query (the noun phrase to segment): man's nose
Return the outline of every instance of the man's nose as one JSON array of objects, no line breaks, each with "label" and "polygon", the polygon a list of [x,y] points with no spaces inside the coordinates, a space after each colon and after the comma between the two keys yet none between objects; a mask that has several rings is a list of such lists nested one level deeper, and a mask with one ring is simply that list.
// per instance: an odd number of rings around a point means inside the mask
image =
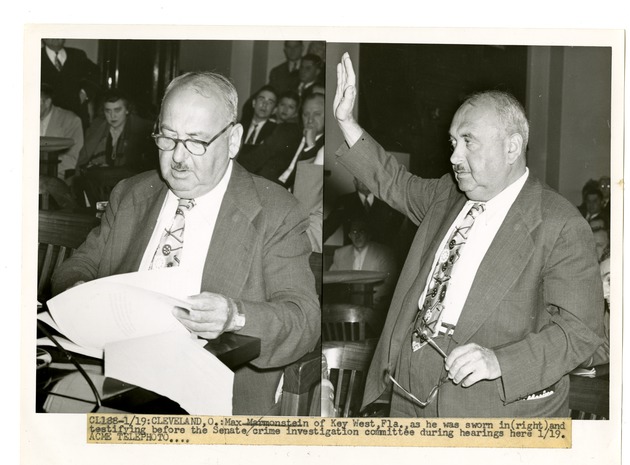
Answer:
[{"label": "man's nose", "polygon": [[173,150],[172,158],[174,162],[179,163],[183,162],[189,155],[189,153],[184,144],[182,141],[177,141],[176,144],[175,148]]},{"label": "man's nose", "polygon": [[459,147],[455,146],[450,157],[450,162],[452,165],[456,165],[462,163],[464,159],[463,154],[463,150],[457,148]]}]

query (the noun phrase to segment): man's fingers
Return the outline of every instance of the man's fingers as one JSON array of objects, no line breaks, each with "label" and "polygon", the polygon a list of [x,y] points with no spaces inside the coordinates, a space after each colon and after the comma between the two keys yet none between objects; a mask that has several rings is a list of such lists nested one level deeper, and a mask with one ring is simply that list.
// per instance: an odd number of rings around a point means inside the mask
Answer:
[{"label": "man's fingers", "polygon": [[493,351],[475,344],[468,344],[456,348],[451,352],[445,361],[445,367],[448,372],[450,378],[456,385],[461,382],[462,386],[467,387],[472,385],[481,380],[487,379],[490,380],[498,378],[501,374],[500,366]]},{"label": "man's fingers", "polygon": [[355,86],[356,82],[356,77],[351,60],[348,53],[346,51],[342,58],[344,65],[344,69],[346,76],[345,80],[347,85],[351,86]]}]

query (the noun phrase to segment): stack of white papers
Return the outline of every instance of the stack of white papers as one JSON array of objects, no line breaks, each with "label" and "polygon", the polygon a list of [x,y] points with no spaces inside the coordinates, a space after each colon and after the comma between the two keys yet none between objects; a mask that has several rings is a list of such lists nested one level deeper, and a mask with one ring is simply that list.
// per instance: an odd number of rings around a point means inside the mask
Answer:
[{"label": "stack of white papers", "polygon": [[[71,288],[48,301],[48,306],[54,322],[46,321],[56,329],[83,350],[68,349],[91,356],[105,356],[105,375],[148,389],[174,400],[189,413],[203,415],[231,415],[233,378],[233,373],[212,354],[203,348],[206,342],[193,336],[172,314],[173,307],[190,308],[185,296],[193,293],[185,287],[188,280],[176,268],[125,274],[96,280]],[[157,290],[172,290],[169,295]]]}]

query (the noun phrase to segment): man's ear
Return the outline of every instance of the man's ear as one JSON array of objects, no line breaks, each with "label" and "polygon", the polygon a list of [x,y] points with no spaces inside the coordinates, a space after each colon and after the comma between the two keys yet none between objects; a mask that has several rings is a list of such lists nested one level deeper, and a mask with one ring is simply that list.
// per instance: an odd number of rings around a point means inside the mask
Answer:
[{"label": "man's ear", "polygon": [[514,164],[519,157],[522,153],[523,143],[523,137],[519,133],[515,133],[507,137],[506,141],[507,147],[507,161],[510,165]]},{"label": "man's ear", "polygon": [[242,124],[236,123],[230,130],[229,138],[228,143],[229,156],[231,159],[235,158],[239,151],[240,150],[243,131]]}]

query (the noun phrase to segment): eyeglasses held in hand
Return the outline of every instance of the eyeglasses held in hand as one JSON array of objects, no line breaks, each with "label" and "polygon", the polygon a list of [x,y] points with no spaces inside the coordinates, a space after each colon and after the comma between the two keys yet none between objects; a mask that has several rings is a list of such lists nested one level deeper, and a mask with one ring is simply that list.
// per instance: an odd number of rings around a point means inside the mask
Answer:
[{"label": "eyeglasses held in hand", "polygon": [[[169,137],[163,134],[154,132],[152,136],[159,149],[165,151],[170,151],[174,150],[179,142],[183,144],[187,151],[196,156],[200,156],[204,155],[208,147],[232,126],[236,123],[231,122],[211,139],[207,142],[194,139],[181,139]],[[157,130],[157,124],[155,130]]]},{"label": "eyeglasses held in hand", "polygon": [[[430,404],[437,396],[439,388],[449,380],[448,374],[447,372],[431,390],[425,401],[420,400],[414,395],[398,383],[396,379],[391,374],[389,369],[386,369],[384,373],[386,382],[390,381],[415,403],[423,408]],[[420,337],[440,353],[441,356],[445,359],[447,355],[435,342],[429,334],[428,328],[423,328],[420,332]]]}]

